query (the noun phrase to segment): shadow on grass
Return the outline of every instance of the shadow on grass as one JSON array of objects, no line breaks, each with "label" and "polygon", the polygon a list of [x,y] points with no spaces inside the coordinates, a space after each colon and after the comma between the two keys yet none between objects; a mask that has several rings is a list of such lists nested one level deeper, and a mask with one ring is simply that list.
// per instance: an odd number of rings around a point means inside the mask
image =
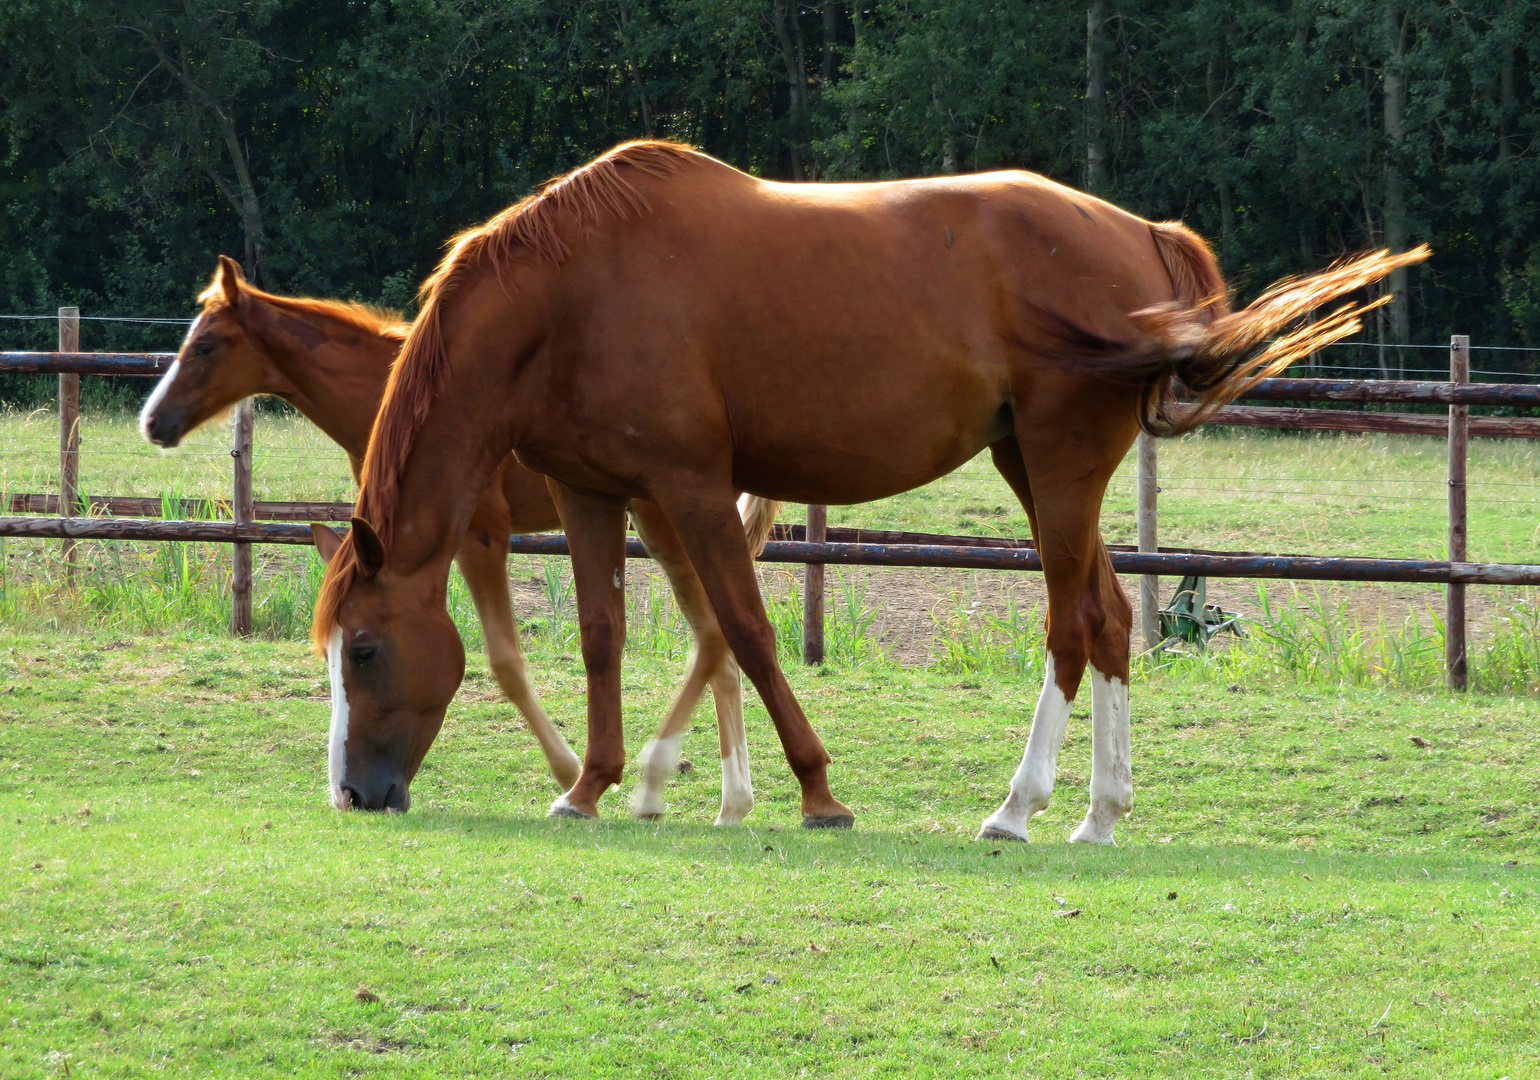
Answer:
[{"label": "shadow on grass", "polygon": [[1131,877],[1169,879],[1198,874],[1208,880],[1311,875],[1387,882],[1500,875],[1540,880],[1535,864],[1451,854],[1405,855],[1352,852],[1300,852],[1296,849],[1182,844],[1106,847],[1051,842],[1027,844],[965,841],[955,837],[858,827],[850,832],[815,831],[771,825],[723,829],[705,825],[638,822],[621,819],[590,821],[518,818],[487,814],[430,811],[385,817],[351,815],[357,827],[386,829],[407,834],[469,834],[481,840],[506,840],[553,852],[592,851],[603,856],[649,857],[660,862],[699,862],[710,857],[737,865],[770,861],[801,872],[853,866],[935,871],[990,880],[1008,880],[1027,874],[1052,878],[1074,874],[1089,879]]}]

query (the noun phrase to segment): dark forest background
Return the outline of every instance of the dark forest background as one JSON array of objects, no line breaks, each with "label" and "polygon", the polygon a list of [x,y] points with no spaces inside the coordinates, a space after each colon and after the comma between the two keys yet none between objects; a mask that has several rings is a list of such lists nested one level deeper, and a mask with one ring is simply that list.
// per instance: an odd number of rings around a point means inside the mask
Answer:
[{"label": "dark forest background", "polygon": [[[406,307],[445,239],[621,140],[650,134],[683,140],[761,176],[795,180],[877,179],[1022,166],[1089,189],[1149,218],[1180,218],[1209,238],[1241,294],[1359,248],[1432,243],[1436,258],[1397,281],[1398,299],[1365,334],[1393,345],[1446,343],[1450,332],[1469,333],[1478,345],[1540,346],[1539,14],[1534,0],[1174,0],[986,3],[981,0],[354,0],[7,0],[0,10],[0,312],[29,314],[77,303],[86,315],[187,315],[219,252],[236,255],[263,287]],[[87,322],[82,348],[175,348],[177,327]],[[4,348],[52,347],[52,325],[1,321]],[[1478,353],[1478,367],[1530,371],[1540,351]],[[1392,348],[1371,354],[1395,366],[1440,366],[1440,355]]]}]

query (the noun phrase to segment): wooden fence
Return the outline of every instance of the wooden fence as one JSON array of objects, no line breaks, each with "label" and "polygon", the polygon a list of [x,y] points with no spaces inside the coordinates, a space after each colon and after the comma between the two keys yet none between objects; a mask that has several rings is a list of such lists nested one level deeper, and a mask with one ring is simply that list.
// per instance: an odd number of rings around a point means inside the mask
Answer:
[{"label": "wooden fence", "polygon": [[[1452,338],[1449,382],[1270,378],[1246,394],[1252,400],[1449,405],[1449,416],[1245,406],[1221,408],[1208,423],[1300,430],[1367,431],[1447,435],[1449,442],[1449,560],[1348,558],[1162,548],[1158,546],[1156,439],[1141,434],[1137,450],[1138,545],[1109,545],[1115,571],[1141,576],[1141,636],[1147,649],[1158,643],[1158,577],[1195,574],[1216,577],[1434,583],[1446,585],[1446,664],[1451,688],[1467,686],[1465,588],[1468,584],[1540,585],[1540,565],[1466,562],[1466,457],[1469,436],[1540,438],[1540,417],[1469,417],[1469,406],[1540,407],[1540,385],[1469,383],[1469,339]],[[62,539],[67,573],[72,575],[75,545],[80,539],[227,542],[234,547],[231,627],[238,636],[251,632],[252,544],[311,544],[309,529],[292,521],[347,521],[350,503],[254,502],[251,483],[254,413],[249,399],[237,409],[232,446],[233,482],[229,505],[204,500],[184,500],[168,508],[158,499],[113,495],[81,496],[78,489],[80,374],[161,376],[175,358],[169,353],[80,353],[78,349],[78,309],[59,309],[59,352],[0,352],[0,371],[60,375],[60,494],[11,494],[0,508],[7,516],[0,516],[0,536]],[[823,659],[824,569],[825,564],[1023,570],[1042,569],[1031,541],[829,528],[825,506],[809,506],[806,527],[778,525],[761,559],[804,564],[804,659],[813,664]],[[567,553],[565,536],[542,534],[511,537],[510,553],[558,555]],[[170,520],[162,515],[168,509],[192,518],[208,518],[228,508],[234,520]],[[628,556],[646,557],[640,540],[630,539]]]}]

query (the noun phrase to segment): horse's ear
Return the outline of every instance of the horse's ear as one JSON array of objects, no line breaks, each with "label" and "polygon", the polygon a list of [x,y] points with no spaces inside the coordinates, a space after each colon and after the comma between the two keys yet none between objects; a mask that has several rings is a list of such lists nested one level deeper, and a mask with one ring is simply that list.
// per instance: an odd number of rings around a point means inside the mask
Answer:
[{"label": "horse's ear", "polygon": [[385,554],[383,544],[372,526],[364,519],[354,516],[351,520],[351,525],[355,563],[361,576],[367,579],[375,577],[384,566]]},{"label": "horse's ear", "polygon": [[226,304],[232,307],[238,306],[241,294],[241,286],[246,279],[240,264],[228,256],[219,255],[219,282]]},{"label": "horse's ear", "polygon": [[343,539],[339,533],[328,525],[320,523],[310,523],[310,530],[318,553],[324,562],[329,563],[342,543]]}]

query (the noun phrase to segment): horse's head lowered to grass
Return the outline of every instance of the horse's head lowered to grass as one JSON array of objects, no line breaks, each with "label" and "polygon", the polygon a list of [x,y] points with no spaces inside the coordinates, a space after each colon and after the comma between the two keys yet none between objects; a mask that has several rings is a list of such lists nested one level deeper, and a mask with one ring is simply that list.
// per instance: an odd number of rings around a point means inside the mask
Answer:
[{"label": "horse's head lowered to grass", "polygon": [[332,712],[328,743],[328,773],[332,803],[339,809],[406,811],[410,805],[409,786],[443,722],[446,705],[463,678],[465,658],[462,642],[447,612],[443,588],[391,579],[380,540],[368,523],[355,517],[347,541],[326,525],[311,525],[320,554],[330,563],[346,541],[354,569],[352,588],[339,606],[325,648],[331,690]]}]

